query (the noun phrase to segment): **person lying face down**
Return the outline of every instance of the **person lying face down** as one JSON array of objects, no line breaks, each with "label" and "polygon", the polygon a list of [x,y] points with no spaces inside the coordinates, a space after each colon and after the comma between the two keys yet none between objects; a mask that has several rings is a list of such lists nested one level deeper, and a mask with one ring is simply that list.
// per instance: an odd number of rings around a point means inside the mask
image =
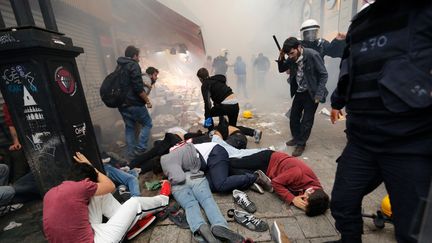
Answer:
[{"label": "person lying face down", "polygon": [[[227,150],[230,158],[230,174],[238,174],[249,173],[253,171],[260,170],[264,172],[271,180],[271,184],[277,194],[289,204],[292,204],[306,212],[306,215],[311,216],[322,214],[329,208],[329,197],[324,191],[316,175],[309,166],[302,161],[285,153],[271,150],[241,149],[237,149],[231,146],[224,141],[217,134],[213,136],[212,141],[217,143]],[[240,159],[238,155],[244,155]]]},{"label": "person lying face down", "polygon": [[[166,131],[164,139],[155,141],[152,148],[146,152],[138,156],[131,161],[129,166],[132,168],[139,167],[141,168],[141,173],[143,173],[154,170],[156,167],[160,167],[160,160],[159,156],[169,153],[169,149],[182,141],[191,139],[192,143],[197,144],[211,142],[212,139],[210,134],[199,131],[194,133],[188,132],[180,128],[171,128]],[[230,126],[226,123],[216,126],[214,132],[218,134],[229,144],[237,148],[246,148],[247,144],[247,140],[246,136],[253,136],[256,141],[260,139],[262,132],[258,130],[241,126],[236,127]],[[159,172],[159,168],[155,169]]]},{"label": "person lying face down", "polygon": [[255,182],[264,188],[270,189],[271,187],[270,180],[262,173],[255,172],[240,174],[242,175],[229,175],[229,160],[227,151],[221,146],[213,142],[198,144],[194,144],[186,142],[172,147],[170,153],[161,157],[161,165],[163,170],[172,184],[177,184],[185,180],[185,171],[189,171],[193,173],[200,171],[204,171],[212,191],[225,193],[230,192],[234,189],[238,189],[242,190],[251,187]]}]

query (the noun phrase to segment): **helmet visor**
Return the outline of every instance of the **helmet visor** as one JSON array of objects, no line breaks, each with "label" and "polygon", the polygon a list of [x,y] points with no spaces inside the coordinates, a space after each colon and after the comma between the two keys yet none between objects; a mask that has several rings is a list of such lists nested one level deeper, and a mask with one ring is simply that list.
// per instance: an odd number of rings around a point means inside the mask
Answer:
[{"label": "helmet visor", "polygon": [[303,40],[306,41],[315,41],[318,37],[318,29],[311,29],[307,30],[304,30],[302,34]]}]

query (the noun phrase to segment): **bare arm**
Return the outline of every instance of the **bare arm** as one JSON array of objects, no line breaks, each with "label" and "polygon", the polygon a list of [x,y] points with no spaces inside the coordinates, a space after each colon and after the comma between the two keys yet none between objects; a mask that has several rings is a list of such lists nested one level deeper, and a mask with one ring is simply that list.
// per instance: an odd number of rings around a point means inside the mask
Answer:
[{"label": "bare arm", "polygon": [[23,147],[22,146],[19,141],[18,138],[16,130],[14,126],[9,126],[9,130],[11,135],[13,144],[9,147],[10,152],[11,151],[19,150]]},{"label": "bare arm", "polygon": [[[94,168],[98,176],[97,181],[98,179],[97,185],[97,189],[95,193],[95,196],[104,195],[110,193],[114,191],[115,187],[114,183],[106,176],[95,168]],[[80,152],[76,152],[76,154],[73,158],[79,163],[86,163],[90,165],[91,165],[90,161],[82,154]]]},{"label": "bare arm", "polygon": [[143,90],[139,95],[141,99],[145,102],[148,108],[152,108],[152,104],[151,104],[150,100],[147,95]]}]

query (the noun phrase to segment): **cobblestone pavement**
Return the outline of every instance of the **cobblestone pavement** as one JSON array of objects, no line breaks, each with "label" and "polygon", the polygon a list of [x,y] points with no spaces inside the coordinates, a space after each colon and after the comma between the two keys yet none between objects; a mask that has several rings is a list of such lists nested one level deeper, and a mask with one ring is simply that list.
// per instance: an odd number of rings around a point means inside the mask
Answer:
[{"label": "cobblestone pavement", "polygon": [[[249,198],[256,204],[258,209],[255,215],[263,219],[270,224],[276,221],[282,226],[292,242],[312,243],[338,239],[338,234],[334,226],[334,220],[329,211],[324,215],[313,217],[308,217],[298,209],[289,206],[281,200],[274,194],[266,192],[262,195],[248,190]],[[335,125],[331,124],[328,116],[318,113],[323,107],[330,109],[328,105],[320,105],[317,112],[314,127],[305,152],[300,158],[306,162],[317,174],[326,192],[330,195],[334,180],[336,165],[335,161],[340,154],[346,142],[344,131],[344,121]],[[247,120],[240,118],[238,123],[247,126],[263,130],[263,138],[259,144],[255,144],[250,137],[249,142],[249,148],[274,146],[278,150],[292,153],[292,148],[285,147],[285,143],[290,137],[288,120],[284,115],[290,105],[288,100],[271,105],[271,109],[266,109],[270,104],[262,104],[263,108],[258,105],[254,111],[254,118]],[[35,202],[26,205],[22,210],[0,217],[0,226],[2,230],[11,220],[24,224],[20,227],[0,233],[0,242],[44,242],[41,219],[41,202]],[[156,242],[195,242],[189,230],[180,229],[167,219],[153,225],[138,236],[133,242],[139,243]],[[248,230],[226,216],[226,211],[231,208],[239,208],[233,204],[232,195],[214,194],[216,201],[229,223],[230,228],[245,236],[253,239],[257,242],[271,242],[270,231],[259,233]],[[375,228],[371,219],[365,219],[364,228],[363,242],[395,242],[392,225],[386,224],[385,228],[381,230]],[[385,189],[382,185],[363,200],[363,209],[365,213],[374,213],[379,208],[380,202],[386,193]],[[155,179],[154,175],[148,173],[139,177],[141,181]],[[143,195],[151,195],[155,193],[143,190]]]}]

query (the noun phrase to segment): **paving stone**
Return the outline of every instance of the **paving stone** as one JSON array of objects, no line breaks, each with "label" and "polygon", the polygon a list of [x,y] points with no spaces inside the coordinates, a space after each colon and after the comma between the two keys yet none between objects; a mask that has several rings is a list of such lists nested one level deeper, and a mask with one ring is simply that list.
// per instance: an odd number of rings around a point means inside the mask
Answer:
[{"label": "paving stone", "polygon": [[307,238],[321,237],[328,236],[332,236],[337,234],[331,223],[330,223],[325,215],[322,215],[313,217],[309,217],[305,215],[303,216],[296,216],[297,221],[300,226],[306,237]]},{"label": "paving stone", "polygon": [[237,209],[241,209],[234,206],[234,203],[220,203],[222,204],[218,204],[220,210],[225,219],[229,222],[234,220],[233,218],[229,218],[227,215],[227,211],[230,209],[236,208]]},{"label": "paving stone", "polygon": [[257,212],[254,214],[259,217],[288,217],[293,215],[289,208],[286,207],[286,203],[282,200],[274,193],[265,192],[264,194],[252,193],[248,193],[249,198],[254,202],[257,207]]},{"label": "paving stone", "polygon": [[396,241],[396,240],[392,232],[390,231],[381,231],[380,233],[368,234],[364,234],[362,237],[362,241],[365,243],[377,243],[375,242],[384,243],[395,243]]},{"label": "paving stone", "polygon": [[151,242],[151,236],[154,230],[162,226],[153,225],[148,228],[147,228],[132,240],[131,242],[136,243],[146,243]]},{"label": "paving stone", "polygon": [[322,243],[328,241],[335,241],[340,239],[340,236],[330,236],[332,237],[327,237],[313,238],[309,239],[310,243]]},{"label": "paving stone", "polygon": [[295,217],[290,217],[286,218],[272,218],[267,220],[269,224],[269,227],[275,221],[277,222],[279,227],[283,228],[288,237],[291,241],[295,240],[304,239],[306,238],[299,225]]},{"label": "paving stone", "polygon": [[[191,233],[189,229],[182,229],[174,225],[170,225],[166,226],[159,226],[154,229],[151,235],[150,242],[191,242]],[[184,232],[186,231],[187,233]]]},{"label": "paving stone", "polygon": [[310,243],[310,240],[306,239],[299,239],[297,240],[296,240],[292,243]]}]

